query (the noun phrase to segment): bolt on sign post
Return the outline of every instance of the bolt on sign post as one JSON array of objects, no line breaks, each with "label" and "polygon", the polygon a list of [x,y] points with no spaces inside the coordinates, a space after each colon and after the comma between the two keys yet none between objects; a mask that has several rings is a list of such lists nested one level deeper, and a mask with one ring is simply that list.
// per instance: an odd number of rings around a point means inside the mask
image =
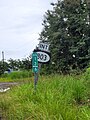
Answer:
[{"label": "bolt on sign post", "polygon": [[38,54],[35,52],[33,52],[32,57],[32,69],[34,73],[34,86],[36,90],[36,87],[38,79]]}]

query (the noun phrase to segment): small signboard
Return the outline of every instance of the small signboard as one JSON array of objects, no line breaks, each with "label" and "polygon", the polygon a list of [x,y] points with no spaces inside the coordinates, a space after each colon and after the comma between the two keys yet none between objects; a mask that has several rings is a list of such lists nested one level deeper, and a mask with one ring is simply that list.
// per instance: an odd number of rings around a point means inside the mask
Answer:
[{"label": "small signboard", "polygon": [[39,50],[49,52],[49,44],[43,43],[39,43],[38,48]]},{"label": "small signboard", "polygon": [[37,51],[38,57],[38,62],[42,63],[46,63],[50,61],[50,54],[43,51]]},{"label": "small signboard", "polygon": [[37,73],[38,71],[38,54],[35,52],[33,52],[32,57],[32,68],[33,72]]}]

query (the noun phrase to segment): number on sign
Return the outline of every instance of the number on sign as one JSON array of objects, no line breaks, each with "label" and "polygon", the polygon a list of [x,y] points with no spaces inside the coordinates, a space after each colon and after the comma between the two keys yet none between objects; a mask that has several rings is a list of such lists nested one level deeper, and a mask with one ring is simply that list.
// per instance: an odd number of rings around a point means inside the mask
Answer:
[{"label": "number on sign", "polygon": [[46,61],[47,60],[47,56],[43,54],[39,54],[38,52],[38,59],[40,59]]}]

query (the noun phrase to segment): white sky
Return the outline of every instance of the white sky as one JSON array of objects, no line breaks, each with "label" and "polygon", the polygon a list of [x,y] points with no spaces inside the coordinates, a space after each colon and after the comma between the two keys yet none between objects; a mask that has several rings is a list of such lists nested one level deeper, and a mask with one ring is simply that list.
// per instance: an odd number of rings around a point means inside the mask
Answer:
[{"label": "white sky", "polygon": [[50,4],[51,2],[55,2],[58,0],[0,0],[0,61],[2,58],[2,51],[4,51],[5,58],[6,60],[11,58],[14,59],[19,59],[28,57],[33,50],[36,46],[38,43],[39,34],[41,31],[43,27],[42,24],[43,16],[48,9],[52,9],[52,7]]}]

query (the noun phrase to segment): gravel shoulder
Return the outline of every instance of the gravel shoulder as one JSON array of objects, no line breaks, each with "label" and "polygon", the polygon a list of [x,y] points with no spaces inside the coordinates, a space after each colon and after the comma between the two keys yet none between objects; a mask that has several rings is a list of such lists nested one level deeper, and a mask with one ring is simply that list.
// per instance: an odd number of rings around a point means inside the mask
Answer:
[{"label": "gravel shoulder", "polygon": [[15,82],[0,82],[0,88],[4,88],[2,89],[9,87],[14,86],[19,84]]}]

